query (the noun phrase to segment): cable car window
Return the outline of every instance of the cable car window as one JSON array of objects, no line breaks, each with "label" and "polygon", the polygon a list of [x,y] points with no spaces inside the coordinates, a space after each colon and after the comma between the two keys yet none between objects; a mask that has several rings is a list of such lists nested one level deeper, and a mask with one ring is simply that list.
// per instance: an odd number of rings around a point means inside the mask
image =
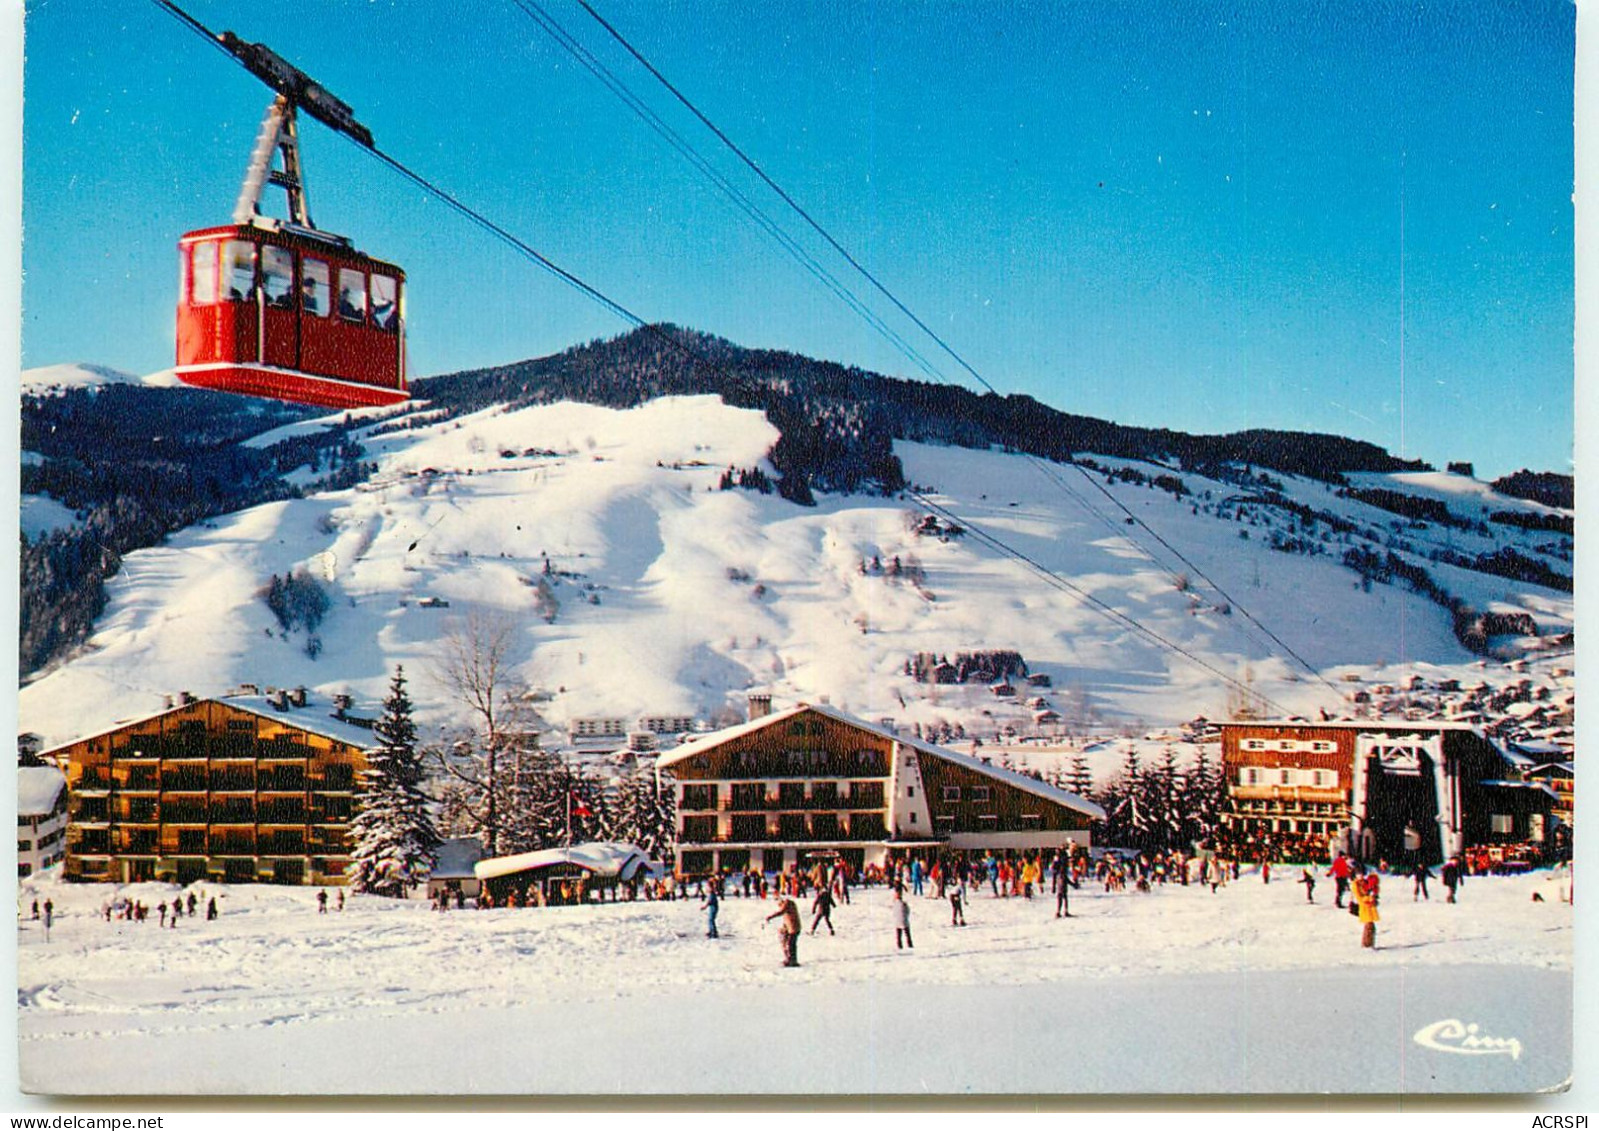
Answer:
[{"label": "cable car window", "polygon": [[302,260],[301,289],[303,310],[307,315],[326,316],[330,309],[329,267],[325,262],[307,257]]},{"label": "cable car window", "polygon": [[338,272],[339,287],[338,300],[339,315],[344,318],[357,321],[364,321],[366,316],[366,277],[363,272],[342,268]]},{"label": "cable car window", "polygon": [[272,246],[263,246],[261,250],[262,282],[264,298],[268,305],[280,308],[288,308],[293,306],[293,254],[288,249]]},{"label": "cable car window", "polygon": [[375,273],[371,277],[372,321],[379,329],[392,332],[397,326],[397,280],[391,277]]},{"label": "cable car window", "polygon": [[203,242],[192,246],[191,303],[198,305],[208,305],[217,302],[217,243]]},{"label": "cable car window", "polygon": [[255,294],[255,245],[249,241],[229,240],[222,245],[223,274],[229,301],[247,301],[253,299]]}]

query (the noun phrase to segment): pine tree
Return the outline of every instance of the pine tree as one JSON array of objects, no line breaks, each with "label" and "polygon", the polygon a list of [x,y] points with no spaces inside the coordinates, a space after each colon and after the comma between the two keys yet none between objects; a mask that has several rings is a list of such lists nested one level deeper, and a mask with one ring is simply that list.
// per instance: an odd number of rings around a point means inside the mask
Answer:
[{"label": "pine tree", "polygon": [[636,845],[652,858],[667,859],[675,844],[675,792],[670,778],[658,779],[654,765],[641,765],[618,780],[614,797],[606,809],[602,826],[603,835],[608,840]]},{"label": "pine tree", "polygon": [[349,830],[353,847],[349,882],[358,891],[400,897],[425,879],[434,862],[440,840],[429,812],[429,802],[419,787],[423,777],[422,760],[416,748],[416,731],[402,667],[397,667],[381,719],[373,727],[381,745],[369,756],[356,813]]},{"label": "pine tree", "polygon": [[1093,779],[1086,756],[1079,752],[1072,757],[1070,770],[1066,773],[1064,788],[1082,797],[1089,797],[1093,790]]}]

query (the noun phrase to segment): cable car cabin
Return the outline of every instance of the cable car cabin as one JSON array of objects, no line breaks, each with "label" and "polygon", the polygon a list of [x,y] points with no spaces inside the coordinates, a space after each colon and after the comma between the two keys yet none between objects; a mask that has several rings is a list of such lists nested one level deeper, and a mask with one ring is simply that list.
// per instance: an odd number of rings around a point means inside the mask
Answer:
[{"label": "cable car cabin", "polygon": [[247,223],[192,231],[180,239],[181,280],[177,322],[176,376],[187,385],[334,408],[394,404],[408,399],[405,359],[404,273],[396,266],[362,255],[344,239],[293,225],[267,227]]}]

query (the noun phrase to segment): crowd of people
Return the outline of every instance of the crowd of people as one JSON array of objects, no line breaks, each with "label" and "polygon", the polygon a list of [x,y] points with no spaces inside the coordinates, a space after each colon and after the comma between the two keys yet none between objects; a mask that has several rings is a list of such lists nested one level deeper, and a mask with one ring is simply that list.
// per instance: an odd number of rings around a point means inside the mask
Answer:
[{"label": "crowd of people", "polygon": [[[194,919],[199,917],[202,894],[191,889],[186,896],[174,892],[170,903],[164,898],[153,908],[145,902],[124,896],[102,902],[101,913],[106,922],[119,921],[142,923],[147,922],[153,909],[156,914],[159,928],[176,929],[180,920],[185,918]],[[219,916],[216,895],[205,897],[204,918],[208,921],[215,921]]]}]

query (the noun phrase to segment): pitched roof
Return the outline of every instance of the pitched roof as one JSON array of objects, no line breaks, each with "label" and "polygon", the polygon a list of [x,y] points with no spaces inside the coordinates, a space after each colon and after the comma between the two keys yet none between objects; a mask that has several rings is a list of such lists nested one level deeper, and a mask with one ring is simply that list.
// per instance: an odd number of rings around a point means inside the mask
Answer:
[{"label": "pitched roof", "polygon": [[65,778],[59,770],[50,766],[24,766],[18,768],[18,817],[48,816],[55,808],[59,795],[66,787]]},{"label": "pitched roof", "polygon": [[1105,811],[1094,802],[1021,773],[998,767],[973,757],[890,731],[825,704],[800,704],[793,707],[711,734],[694,736],[670,753],[662,755],[658,762],[659,768],[665,770],[680,761],[754,733],[808,711],[820,714],[839,723],[914,749],[921,753],[948,761],[1099,820],[1105,819]]},{"label": "pitched roof", "polygon": [[115,721],[99,729],[58,744],[43,753],[47,755],[99,735],[137,725],[181,711],[190,709],[198,703],[214,702],[288,726],[304,730],[366,750],[375,749],[380,742],[372,729],[318,710],[319,704],[315,695],[308,695],[307,706],[278,709],[265,695],[224,695],[199,698],[195,703],[166,708],[144,715]]},{"label": "pitched roof", "polygon": [[596,842],[563,848],[554,848],[478,861],[472,869],[478,879],[485,880],[535,869],[569,863],[601,876],[630,879],[642,869],[648,870],[650,862],[645,853],[633,844]]}]

